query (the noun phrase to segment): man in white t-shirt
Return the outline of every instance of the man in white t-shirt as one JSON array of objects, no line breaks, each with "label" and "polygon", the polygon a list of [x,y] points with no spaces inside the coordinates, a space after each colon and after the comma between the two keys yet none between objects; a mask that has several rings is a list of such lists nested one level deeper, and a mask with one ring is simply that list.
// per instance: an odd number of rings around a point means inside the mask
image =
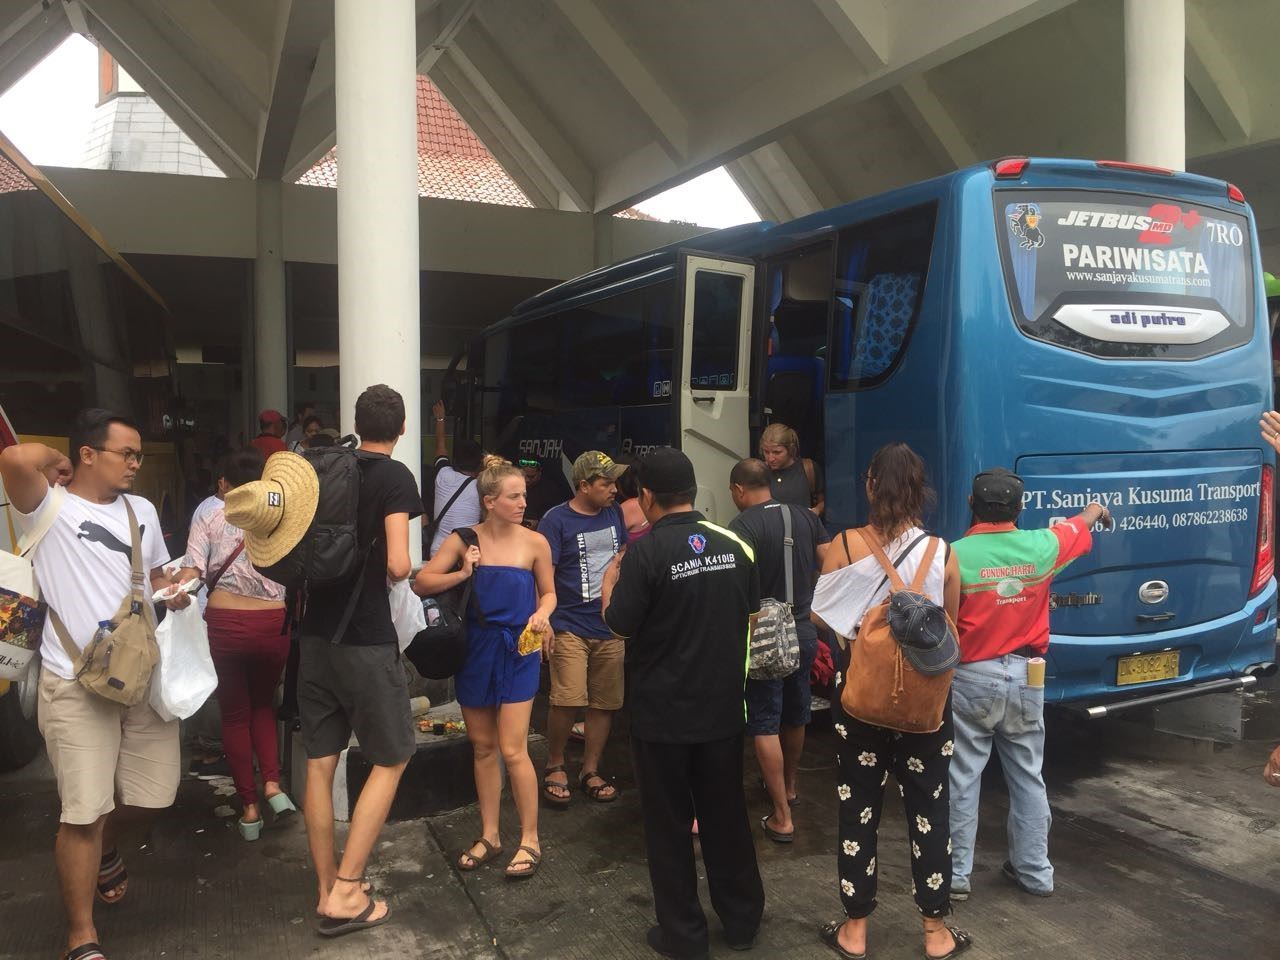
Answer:
[{"label": "man in white t-shirt", "polygon": [[433,557],[444,541],[455,529],[473,526],[481,520],[480,500],[475,488],[475,479],[481,469],[484,455],[479,445],[469,440],[455,438],[453,460],[449,459],[445,428],[446,416],[443,401],[437,401],[433,406],[436,445],[434,501],[430,521],[424,516],[424,526],[435,530],[428,554]]},{"label": "man in white t-shirt", "polygon": [[[147,703],[128,708],[91,693],[75,681],[72,663],[50,623],[46,623],[40,652],[43,664],[39,679],[39,724],[57,780],[62,810],[54,855],[68,921],[68,959],[102,960],[93,918],[94,895],[108,904],[120,902],[128,886],[127,874],[115,847],[109,816],[118,804],[155,809],[172,805],[180,777],[179,722],[163,722]],[[58,613],[75,645],[86,647],[101,622],[112,618],[131,589],[132,539],[125,501],[132,507],[140,533],[144,569],[149,571],[153,591],[171,583],[162,568],[168,558],[156,510],[150,502],[127,493],[143,460],[141,434],[131,422],[102,409],[81,412],[70,440],[75,461],[39,443],[18,444],[0,451],[0,475],[15,511],[20,534],[34,529],[51,509],[57,516],[32,557],[44,599]],[[67,493],[59,505],[50,492],[53,485],[66,485]],[[191,602],[185,593],[168,604],[176,610]]]}]

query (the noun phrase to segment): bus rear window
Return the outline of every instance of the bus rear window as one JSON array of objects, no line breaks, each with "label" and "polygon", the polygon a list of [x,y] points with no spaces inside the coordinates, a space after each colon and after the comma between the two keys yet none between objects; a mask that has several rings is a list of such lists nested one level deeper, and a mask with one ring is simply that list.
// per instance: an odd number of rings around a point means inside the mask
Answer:
[{"label": "bus rear window", "polygon": [[1005,190],[995,192],[998,238],[1012,309],[1020,328],[1033,338],[1103,358],[1146,359],[1196,359],[1247,343],[1253,336],[1253,277],[1248,225],[1244,216],[1206,206],[1155,197],[1085,191]]}]

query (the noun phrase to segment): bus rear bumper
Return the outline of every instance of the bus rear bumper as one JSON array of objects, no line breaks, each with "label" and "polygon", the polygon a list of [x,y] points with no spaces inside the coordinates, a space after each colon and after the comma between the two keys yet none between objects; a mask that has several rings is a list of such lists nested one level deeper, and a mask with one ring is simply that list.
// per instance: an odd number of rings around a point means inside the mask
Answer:
[{"label": "bus rear bumper", "polygon": [[[1276,670],[1276,584],[1274,580],[1240,610],[1216,620],[1155,633],[1104,637],[1052,636],[1048,656],[1046,702],[1067,705],[1095,716],[1107,716],[1127,709],[1212,693],[1249,688]],[[1127,685],[1117,685],[1118,664],[1122,657],[1178,650],[1178,673],[1174,677]]]}]

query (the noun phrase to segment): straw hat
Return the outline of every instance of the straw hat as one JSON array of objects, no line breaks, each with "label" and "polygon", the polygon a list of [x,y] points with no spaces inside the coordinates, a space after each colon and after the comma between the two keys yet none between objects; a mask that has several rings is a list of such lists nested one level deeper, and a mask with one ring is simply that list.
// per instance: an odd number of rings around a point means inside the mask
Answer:
[{"label": "straw hat", "polygon": [[245,531],[246,550],[252,563],[260,567],[271,566],[279,561],[300,542],[314,519],[319,497],[319,481],[314,469],[302,456],[288,452],[277,452],[267,460],[261,479],[234,488],[225,495],[225,516],[228,523]]}]

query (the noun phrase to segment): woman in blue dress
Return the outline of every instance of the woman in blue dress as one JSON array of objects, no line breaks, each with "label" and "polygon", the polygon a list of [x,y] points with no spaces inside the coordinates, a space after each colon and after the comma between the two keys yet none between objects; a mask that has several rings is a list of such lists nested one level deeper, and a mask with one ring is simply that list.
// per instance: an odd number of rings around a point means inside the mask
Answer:
[{"label": "woman in blue dress", "polygon": [[538,832],[538,784],[527,746],[532,704],[540,683],[540,649],[521,655],[518,640],[526,629],[538,635],[549,653],[553,638],[548,619],[557,604],[550,547],[544,537],[522,526],[526,502],[524,473],[502,458],[490,455],[476,481],[485,519],[474,529],[480,546],[468,548],[455,532],[448,537],[432,560],[419,573],[414,586],[419,595],[436,595],[474,577],[468,612],[468,646],[466,662],[455,677],[456,692],[473,749],[475,778],[482,822],[481,836],[456,859],[459,870],[471,871],[502,854],[499,826],[501,783],[499,751],[508,773],[521,826],[520,845],[505,871],[509,879],[525,879],[535,874],[542,858]]}]

